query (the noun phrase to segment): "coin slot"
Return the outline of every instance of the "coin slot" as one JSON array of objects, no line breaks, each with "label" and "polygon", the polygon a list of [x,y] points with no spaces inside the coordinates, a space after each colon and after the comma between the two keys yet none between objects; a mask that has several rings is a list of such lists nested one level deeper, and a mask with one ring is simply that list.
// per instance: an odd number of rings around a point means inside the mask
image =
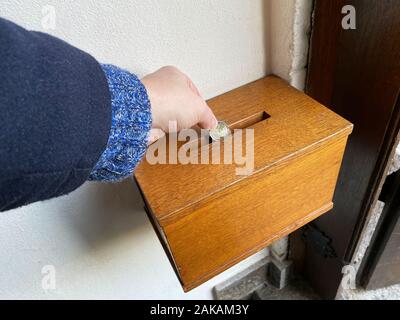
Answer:
[{"label": "coin slot", "polygon": [[270,116],[267,112],[264,111],[260,112],[240,120],[229,125],[230,130],[237,129],[243,129],[251,127],[260,122],[267,120]]},{"label": "coin slot", "polygon": [[[234,129],[244,129],[252,127],[255,125],[264,121],[271,117],[267,112],[263,111],[259,112],[235,122],[228,124],[229,128],[231,132],[232,133]],[[215,141],[210,137],[208,137],[207,141],[206,141],[201,138],[191,142],[184,142],[184,147],[188,149],[191,147],[193,148],[193,147],[197,146],[199,149],[201,145],[204,146],[210,144],[211,144]],[[196,127],[196,129],[199,133],[200,136],[200,129]],[[220,139],[223,141],[224,137]]]},{"label": "coin slot", "polygon": [[[267,120],[270,116],[267,112],[263,111],[262,111],[235,122],[229,124],[229,128],[231,132],[232,133],[234,129],[244,129],[249,128],[263,121]],[[214,141],[210,136],[209,141],[209,143],[213,143]]]}]

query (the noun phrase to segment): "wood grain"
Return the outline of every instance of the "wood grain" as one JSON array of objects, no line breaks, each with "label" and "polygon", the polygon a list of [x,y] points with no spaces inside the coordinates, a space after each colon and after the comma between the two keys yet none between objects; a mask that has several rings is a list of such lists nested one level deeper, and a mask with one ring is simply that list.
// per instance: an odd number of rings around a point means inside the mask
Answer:
[{"label": "wood grain", "polygon": [[353,128],[351,124],[304,94],[291,87],[279,78],[270,76],[239,88],[208,101],[218,118],[231,125],[241,127],[249,125],[254,128],[255,146],[255,170],[250,176],[237,176],[235,164],[201,165],[162,164],[152,165],[144,160],[136,170],[135,177],[155,226],[186,291],[191,289],[281,237],[288,234],[332,208],[332,199],[347,138]]},{"label": "wood grain", "polygon": [[[308,150],[316,148],[326,140],[342,136],[347,136],[352,130],[351,124],[304,94],[291,87],[284,81],[274,76],[270,76],[239,88],[207,101],[218,118],[230,124],[265,110],[270,115],[268,119],[255,125],[255,164],[254,171],[259,172]],[[187,165],[181,166],[173,164],[159,165],[152,165],[144,160],[136,170],[135,175],[138,182],[149,203],[149,208],[160,220],[178,213],[185,208],[222,190],[227,186],[233,185],[245,177],[236,175],[236,165]]]}]

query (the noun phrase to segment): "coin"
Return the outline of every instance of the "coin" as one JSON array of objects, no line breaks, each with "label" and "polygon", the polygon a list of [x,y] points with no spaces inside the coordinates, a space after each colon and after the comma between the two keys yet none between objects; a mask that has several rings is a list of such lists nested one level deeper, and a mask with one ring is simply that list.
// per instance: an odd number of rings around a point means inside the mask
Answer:
[{"label": "coin", "polygon": [[217,126],[209,131],[209,134],[212,140],[217,141],[231,133],[229,128],[227,124],[226,123],[222,121],[218,121],[218,122]]}]

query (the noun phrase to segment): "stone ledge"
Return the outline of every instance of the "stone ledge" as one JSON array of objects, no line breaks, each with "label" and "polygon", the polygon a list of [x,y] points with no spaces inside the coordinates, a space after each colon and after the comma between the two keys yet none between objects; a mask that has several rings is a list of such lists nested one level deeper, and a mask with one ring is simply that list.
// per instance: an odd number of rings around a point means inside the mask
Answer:
[{"label": "stone ledge", "polygon": [[389,168],[388,175],[399,170],[400,170],[400,142],[397,146],[394,156],[392,160],[392,162]]}]

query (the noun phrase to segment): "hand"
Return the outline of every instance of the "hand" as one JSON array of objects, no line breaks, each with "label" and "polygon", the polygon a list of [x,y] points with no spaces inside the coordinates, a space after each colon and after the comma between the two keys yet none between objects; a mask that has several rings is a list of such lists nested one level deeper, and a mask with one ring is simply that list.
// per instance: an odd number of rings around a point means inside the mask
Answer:
[{"label": "hand", "polygon": [[198,90],[189,77],[174,67],[170,66],[166,66],[146,76],[141,80],[146,88],[151,103],[152,119],[152,129],[150,133],[149,143],[153,142],[169,131],[169,121],[176,121],[177,125],[176,131],[179,131],[183,129],[192,127],[196,124],[205,129],[211,129],[216,127],[217,123],[217,119],[205,101],[201,96]]}]

